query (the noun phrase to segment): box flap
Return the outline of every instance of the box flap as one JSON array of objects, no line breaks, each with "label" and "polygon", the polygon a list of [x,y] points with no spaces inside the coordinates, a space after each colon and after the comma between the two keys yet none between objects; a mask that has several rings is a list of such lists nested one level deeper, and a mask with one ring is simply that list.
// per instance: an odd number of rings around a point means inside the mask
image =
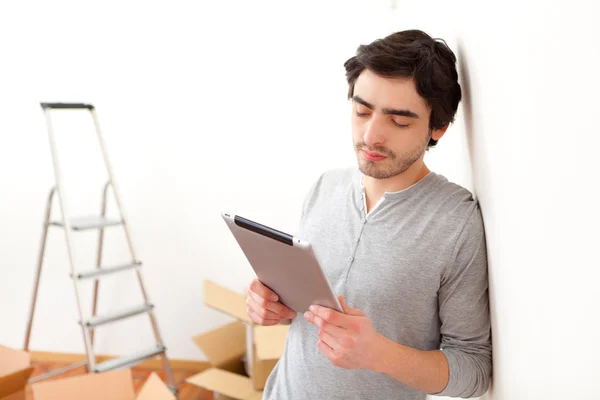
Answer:
[{"label": "box flap", "polygon": [[30,367],[30,368],[23,369],[13,373],[0,377],[0,398],[19,392],[23,390],[27,384],[28,380],[34,369],[35,368]]},{"label": "box flap", "polygon": [[250,379],[244,376],[221,370],[215,368],[211,368],[189,378],[185,381],[191,384],[231,397],[235,399],[244,400],[250,399],[257,394],[252,385]]},{"label": "box flap", "polygon": [[125,369],[96,374],[90,374],[51,381],[36,383],[31,386],[34,400],[80,400],[85,392],[85,400],[135,400],[135,394],[133,389],[131,369]]},{"label": "box flap", "polygon": [[21,390],[17,392],[10,395],[6,397],[1,397],[1,400],[30,400],[30,398],[31,397],[27,396],[26,390]]},{"label": "box flap", "polygon": [[212,366],[220,368],[235,360],[239,362],[245,353],[246,348],[245,341],[245,335],[246,325],[238,321],[231,323],[205,333],[194,337],[193,340],[196,344],[203,352],[207,357]]},{"label": "box flap", "polygon": [[157,374],[153,372],[146,381],[143,386],[138,395],[137,400],[176,400],[176,398],[173,394],[163,382]]},{"label": "box flap", "polygon": [[253,395],[247,399],[245,400],[262,400],[263,392],[261,391],[259,392],[257,392]]},{"label": "box flap", "polygon": [[279,360],[278,359],[266,360],[258,360],[256,357],[256,344],[254,344],[254,356],[251,363],[250,367],[250,371],[249,375],[254,389],[258,391],[264,389],[267,381],[272,371],[275,367]]},{"label": "box flap", "polygon": [[246,312],[246,301],[244,296],[229,289],[223,287],[211,281],[206,280],[204,283],[203,296],[204,294],[204,303],[210,307],[225,313],[243,322],[250,323],[252,322]]},{"label": "box flap", "polygon": [[31,366],[29,353],[22,351],[16,350],[0,345],[0,377],[2,376],[11,374],[20,370],[26,369]]},{"label": "box flap", "polygon": [[256,358],[259,360],[274,360],[278,359],[282,356],[289,327],[289,325],[264,326],[256,325],[253,327],[254,331],[254,341],[256,348]]}]

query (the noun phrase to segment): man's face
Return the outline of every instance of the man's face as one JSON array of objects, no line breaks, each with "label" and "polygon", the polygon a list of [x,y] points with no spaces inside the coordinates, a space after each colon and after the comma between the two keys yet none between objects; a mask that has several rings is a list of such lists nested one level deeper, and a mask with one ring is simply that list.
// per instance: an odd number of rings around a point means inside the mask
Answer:
[{"label": "man's face", "polygon": [[423,156],[430,139],[429,121],[430,111],[424,100],[417,92],[413,79],[381,77],[366,69],[358,76],[354,89],[352,111],[352,126],[353,140],[361,173],[377,179],[386,179],[401,174]]}]

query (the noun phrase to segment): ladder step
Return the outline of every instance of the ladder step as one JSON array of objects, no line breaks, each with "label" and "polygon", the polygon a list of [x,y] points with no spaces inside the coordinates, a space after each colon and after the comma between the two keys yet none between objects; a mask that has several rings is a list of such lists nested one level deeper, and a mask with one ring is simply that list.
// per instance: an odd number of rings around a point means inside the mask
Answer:
[{"label": "ladder step", "polygon": [[141,362],[152,358],[158,355],[165,354],[166,349],[163,345],[158,344],[150,349],[119,358],[103,362],[96,365],[95,370],[96,373],[106,372],[111,370],[133,366]]},{"label": "ladder step", "polygon": [[[120,225],[124,222],[121,220],[111,219],[101,216],[86,216],[82,217],[75,217],[70,220],[72,230],[79,231],[93,229],[100,229],[105,227],[112,226]],[[63,221],[53,221],[49,223],[55,226],[64,227]]]},{"label": "ladder step", "polygon": [[155,307],[151,304],[145,304],[143,305],[132,308],[110,315],[93,317],[88,320],[84,322],[84,326],[89,329],[95,328],[95,327],[117,321],[145,313],[149,312]]},{"label": "ladder step", "polygon": [[135,263],[110,267],[106,267],[96,268],[92,270],[80,273],[77,275],[77,279],[81,280],[94,278],[96,279],[108,275],[132,269],[136,269],[141,267],[142,263],[138,261],[134,262]]},{"label": "ladder step", "polygon": [[89,365],[87,360],[81,362],[75,363],[59,369],[50,371],[42,375],[36,376],[28,380],[27,384],[31,384],[42,381],[55,376],[61,375],[67,372],[77,368]]},{"label": "ladder step", "polygon": [[41,103],[40,103],[42,108],[45,109],[86,109],[91,110],[95,108],[92,104],[78,103],[47,103],[43,102]]}]

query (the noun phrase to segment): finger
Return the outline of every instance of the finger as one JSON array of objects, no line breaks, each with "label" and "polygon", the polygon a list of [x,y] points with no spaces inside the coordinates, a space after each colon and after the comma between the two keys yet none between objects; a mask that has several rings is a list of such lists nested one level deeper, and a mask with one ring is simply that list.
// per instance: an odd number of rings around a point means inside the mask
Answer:
[{"label": "finger", "polygon": [[281,316],[281,318],[289,318],[287,319],[295,318],[296,314],[294,311],[279,302],[273,302],[268,300],[253,292],[249,292],[248,298],[252,298],[259,306],[275,313]]},{"label": "finger", "polygon": [[344,312],[347,313],[348,313],[349,310],[347,309],[349,308],[346,302],[345,301],[344,296],[340,295],[338,298],[339,301],[341,305]]},{"label": "finger", "polygon": [[271,290],[256,278],[251,282],[250,288],[250,292],[251,291],[268,300],[273,301],[278,301],[279,297],[276,293]]},{"label": "finger", "polygon": [[270,310],[257,303],[252,296],[248,296],[246,300],[247,307],[253,311],[261,317],[265,319],[276,319],[280,320],[287,317]]},{"label": "finger", "polygon": [[340,348],[340,344],[338,339],[327,332],[325,330],[321,329],[318,335],[320,340],[322,341],[335,352],[336,350]]},{"label": "finger", "polygon": [[316,305],[312,305],[309,309],[313,314],[331,324],[345,328],[349,323],[347,315],[338,312],[330,308]]},{"label": "finger", "polygon": [[268,326],[277,325],[280,321],[280,319],[267,319],[263,318],[251,309],[248,309],[247,311],[250,318],[254,323],[264,326]]},{"label": "finger", "polygon": [[313,313],[309,311],[309,312],[305,313],[305,319],[310,322],[314,324],[324,331],[335,337],[341,337],[347,333],[347,329],[338,326],[330,323],[321,318]]},{"label": "finger", "polygon": [[332,348],[328,346],[324,341],[319,340],[317,344],[317,346],[321,351],[330,361],[334,359],[335,358],[335,354]]},{"label": "finger", "polygon": [[357,309],[355,309],[349,306],[346,302],[344,297],[343,296],[339,296],[338,298],[344,312],[345,313],[349,315],[362,316],[365,314],[361,311]]}]

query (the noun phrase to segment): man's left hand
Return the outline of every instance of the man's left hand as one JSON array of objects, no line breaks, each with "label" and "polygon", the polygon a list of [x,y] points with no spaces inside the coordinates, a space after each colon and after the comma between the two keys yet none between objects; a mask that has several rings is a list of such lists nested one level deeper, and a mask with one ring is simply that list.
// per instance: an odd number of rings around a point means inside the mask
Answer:
[{"label": "man's left hand", "polygon": [[316,305],[311,306],[309,311],[304,314],[305,319],[319,328],[319,336],[318,347],[325,356],[336,366],[347,369],[373,369],[373,356],[377,340],[379,336],[368,317],[360,310],[349,307],[341,295],[339,299],[345,313],[338,312],[330,308]]}]

